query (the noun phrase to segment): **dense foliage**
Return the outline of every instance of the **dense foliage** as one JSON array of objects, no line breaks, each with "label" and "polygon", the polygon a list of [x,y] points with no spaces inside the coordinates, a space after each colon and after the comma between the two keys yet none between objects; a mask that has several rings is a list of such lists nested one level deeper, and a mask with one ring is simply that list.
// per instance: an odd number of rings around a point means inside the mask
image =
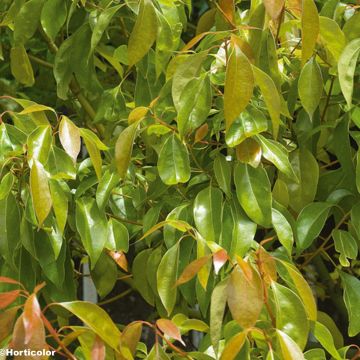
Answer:
[{"label": "dense foliage", "polygon": [[[57,349],[59,355],[72,359],[258,359],[311,360],[360,358],[360,291],[358,249],[360,242],[360,129],[359,89],[360,7],[350,1],[278,0],[213,0],[2,0],[0,4],[0,87],[1,91],[0,144],[0,347],[16,349]],[[101,308],[102,303],[121,301],[131,291],[137,291],[154,310],[152,316],[121,325]],[[85,275],[84,264],[90,264],[90,275],[102,301],[97,305],[82,300],[79,289]],[[108,295],[119,281],[130,289],[110,299]],[[145,327],[154,335],[154,342],[143,343]]]}]

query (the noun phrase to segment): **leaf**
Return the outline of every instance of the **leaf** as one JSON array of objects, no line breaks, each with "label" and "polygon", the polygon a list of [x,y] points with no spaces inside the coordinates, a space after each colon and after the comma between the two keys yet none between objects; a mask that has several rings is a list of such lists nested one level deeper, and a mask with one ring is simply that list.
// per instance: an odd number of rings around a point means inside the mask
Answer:
[{"label": "leaf", "polygon": [[314,0],[303,0],[302,11],[301,23],[302,31],[302,63],[303,65],[312,57],[315,47],[317,39],[320,29],[318,12]]},{"label": "leaf", "polygon": [[277,20],[279,17],[284,7],[285,3],[285,1],[283,0],[264,0],[264,4],[267,12],[273,20]]},{"label": "leaf", "polygon": [[180,342],[185,346],[185,344],[181,337],[181,336],[180,332],[178,328],[171,320],[165,319],[158,319],[156,322],[157,327],[167,336]]},{"label": "leaf", "polygon": [[13,325],[18,309],[18,307],[12,307],[7,310],[0,313],[0,322],[2,325],[0,328],[0,342],[1,342],[8,337],[13,329]]},{"label": "leaf", "polygon": [[122,333],[121,338],[121,347],[126,346],[130,351],[130,353],[134,356],[136,352],[137,348],[137,344],[138,345],[141,338],[142,330],[142,324],[139,322],[133,322],[128,325],[125,328]]},{"label": "leaf", "polygon": [[41,163],[36,160],[33,163],[30,173],[30,187],[33,205],[36,215],[38,222],[38,226],[41,227],[43,223],[49,214],[52,207],[52,200],[47,175]]},{"label": "leaf", "polygon": [[297,245],[300,251],[307,249],[318,236],[322,229],[328,216],[332,204],[327,203],[323,202],[316,202],[308,205],[301,211],[299,215],[296,223]]},{"label": "leaf", "polygon": [[248,164],[255,168],[257,168],[259,165],[261,161],[262,151],[261,147],[258,143],[257,141],[252,138],[247,138],[240,144],[236,146],[236,154],[237,158],[241,163]]},{"label": "leaf", "polygon": [[216,251],[213,255],[213,259],[214,271],[217,276],[219,272],[229,258],[226,250],[222,249],[218,251]]},{"label": "leaf", "polygon": [[302,104],[304,108],[309,115],[310,119],[312,120],[315,111],[319,105],[323,90],[323,81],[320,68],[314,58],[311,58],[305,65],[302,70],[299,78],[298,85],[299,96]]},{"label": "leaf", "polygon": [[300,349],[304,349],[307,342],[310,327],[307,320],[307,316],[304,305],[298,296],[291,290],[284,286],[274,282],[271,285],[276,306],[276,328],[280,330],[292,338],[296,342]]},{"label": "leaf", "polygon": [[80,132],[78,128],[70,119],[63,115],[60,122],[59,129],[59,138],[62,145],[67,154],[72,158],[75,163],[81,147]]},{"label": "leaf", "polygon": [[222,194],[221,190],[210,186],[204,189],[198,193],[195,199],[193,212],[194,214],[194,220],[197,228],[206,241],[217,242],[219,241],[221,230],[221,220]]},{"label": "leaf", "polygon": [[228,130],[238,116],[244,111],[252,96],[254,85],[254,75],[249,60],[236,43],[234,39],[232,39],[231,52],[228,61],[226,72],[226,76],[224,92],[224,113],[226,125],[226,129]]},{"label": "leaf", "polygon": [[22,84],[26,86],[33,86],[35,82],[34,76],[33,69],[31,64],[27,53],[23,45],[18,45],[11,48],[10,56],[10,60],[11,72],[15,79]]},{"label": "leaf", "polygon": [[230,277],[230,281],[227,288],[227,299],[230,311],[233,317],[242,328],[246,329],[254,326],[259,317],[262,308],[264,303],[263,296],[263,292],[261,280],[259,275],[249,264],[245,263],[246,269],[251,275],[251,279],[250,280],[241,268],[235,267],[232,272]]},{"label": "leaf", "polygon": [[291,226],[283,214],[279,211],[273,208],[272,211],[272,223],[274,227],[275,231],[280,242],[285,248],[286,249],[289,256],[291,256],[294,240],[293,231]]},{"label": "leaf", "polygon": [[281,100],[280,95],[278,91],[274,82],[270,76],[261,70],[257,67],[253,66],[253,70],[256,84],[260,89],[262,94],[272,122],[272,130],[274,138],[276,139],[278,134],[280,122],[281,106]]},{"label": "leaf", "polygon": [[344,289],[344,293],[343,297],[348,312],[349,318],[349,322],[348,333],[350,337],[356,336],[360,331],[360,314],[358,310],[360,306],[360,280],[355,277],[344,272],[340,272],[340,275]]},{"label": "leaf", "polygon": [[177,286],[181,285],[189,281],[209,262],[210,258],[210,256],[203,256],[193,261],[187,265],[180,276],[177,280],[175,284]]},{"label": "leaf", "polygon": [[106,246],[109,250],[114,251],[120,251],[127,252],[129,248],[129,234],[127,229],[125,225],[115,219],[111,218],[108,223],[108,236]]},{"label": "leaf", "polygon": [[351,17],[351,18],[346,21],[344,25],[342,30],[346,37],[349,42],[359,37],[360,31],[360,21],[359,23],[360,18],[360,14],[359,12],[355,12]]},{"label": "leaf", "polygon": [[[50,180],[49,184],[50,186],[50,191],[53,207],[55,214],[56,220],[61,234],[63,233],[66,225],[68,213],[68,202],[67,195],[58,181],[54,180]],[[56,258],[58,254],[55,253]]]},{"label": "leaf", "polygon": [[289,204],[291,208],[297,212],[300,212],[303,208],[314,200],[317,190],[319,175],[319,167],[316,160],[310,151],[305,148],[300,148],[290,153],[290,164],[300,182],[288,178],[280,177],[286,183],[289,194],[290,203]]},{"label": "leaf", "polygon": [[341,55],[338,62],[338,70],[340,86],[345,99],[348,106],[351,107],[352,103],[352,97],[354,85],[354,76],[357,62],[360,52],[360,39],[354,39],[346,46]]},{"label": "leaf", "polygon": [[0,200],[2,200],[6,198],[14,185],[15,179],[14,175],[10,172],[9,172],[5,174],[5,176],[1,179],[0,186]]},{"label": "leaf", "polygon": [[93,345],[91,351],[91,357],[92,359],[105,360],[106,352],[106,350],[104,342],[97,336],[95,336],[94,344]]},{"label": "leaf", "polygon": [[158,162],[158,169],[161,180],[167,185],[174,185],[180,183],[184,183],[188,181],[190,177],[191,173],[189,158],[188,152],[186,147],[178,138],[175,134],[171,134],[166,140],[160,152]]},{"label": "leaf", "polygon": [[231,192],[231,171],[232,173],[230,162],[226,160],[226,157],[221,154],[219,154],[215,159],[213,164],[215,177],[217,182],[219,186],[222,190],[227,196],[230,196]]},{"label": "leaf", "polygon": [[320,343],[332,356],[334,358],[337,360],[341,360],[342,358],[339,354],[335,347],[333,340],[333,338],[329,330],[322,324],[318,322],[315,322],[314,329],[314,335],[315,337]]},{"label": "leaf", "polygon": [[268,129],[268,123],[266,118],[264,114],[259,110],[253,107],[249,107],[241,113],[234,121],[226,133],[226,142],[228,146],[232,147],[237,145],[241,143],[247,139]]},{"label": "leaf", "polygon": [[282,172],[287,176],[292,179],[296,182],[298,181],[297,177],[290,163],[287,150],[284,146],[280,144],[280,143],[270,139],[267,139],[261,135],[257,135],[256,139],[257,138],[260,142],[262,149],[262,153],[263,157],[274,164],[278,169],[278,170]]},{"label": "leaf", "polygon": [[54,40],[60,30],[65,23],[67,16],[67,10],[66,3],[62,0],[47,0],[44,5],[41,12],[41,19],[40,19],[43,30],[48,35],[50,39]]},{"label": "leaf", "polygon": [[280,261],[282,265],[284,265],[288,272],[302,301],[305,306],[305,309],[307,313],[308,319],[311,321],[317,321],[317,308],[314,296],[312,291],[309,285],[299,271],[295,266],[284,261]]},{"label": "leaf", "polygon": [[43,165],[45,165],[48,159],[50,149],[52,142],[51,127],[46,125],[41,125],[36,128],[29,136],[27,141],[28,151],[28,155],[30,159],[39,161]]},{"label": "leaf", "polygon": [[211,109],[212,93],[210,81],[208,76],[204,76],[192,79],[187,83],[182,92],[177,107],[178,114],[177,118],[178,128],[180,135],[183,136],[197,128],[206,120]]},{"label": "leaf", "polygon": [[271,192],[270,183],[265,169],[259,167],[255,169],[248,165],[237,164],[234,173],[234,179],[238,199],[242,207],[245,211],[249,218],[258,224],[266,227],[271,224]]},{"label": "leaf", "polygon": [[25,343],[29,343],[30,339],[37,335],[40,329],[44,332],[43,324],[41,317],[41,309],[35,293],[29,296],[25,302],[24,306],[23,317],[23,321],[25,336]]},{"label": "leaf", "polygon": [[280,344],[280,347],[283,360],[305,360],[304,356],[302,352],[296,343],[286,334],[280,330],[276,330],[276,334]]},{"label": "leaf", "polygon": [[92,54],[96,47],[99,43],[105,31],[109,25],[113,17],[116,13],[124,4],[120,4],[122,5],[119,5],[107,8],[100,13],[93,29],[92,37],[91,38],[91,43],[90,54]]},{"label": "leaf", "polygon": [[234,336],[227,342],[221,355],[220,360],[234,360],[242,348],[246,340],[246,332],[240,332]]},{"label": "leaf", "polygon": [[139,13],[137,17],[136,22],[131,33],[128,44],[128,56],[129,68],[135,64],[143,58],[147,53],[156,39],[157,35],[157,19],[156,12],[151,0],[141,0],[139,7]]},{"label": "leaf", "polygon": [[342,266],[347,267],[351,265],[347,258],[356,260],[358,252],[358,245],[354,237],[348,231],[335,229],[332,233],[332,236],[334,240],[335,246],[335,250],[341,254],[339,259]]},{"label": "leaf", "polygon": [[54,304],[55,305],[60,306],[66,309],[72,313],[82,321],[97,335],[106,343],[113,349],[118,349],[120,341],[121,333],[111,319],[107,313],[101,308],[95,304],[89,302],[83,301],[75,301],[71,302],[62,302]]},{"label": "leaf", "polygon": [[135,122],[123,130],[120,134],[116,142],[115,149],[115,159],[118,172],[121,179],[125,179],[129,165],[130,164],[133,147],[134,142],[139,124],[139,120]]},{"label": "leaf", "polygon": [[80,237],[85,249],[89,256],[91,261],[91,266],[93,269],[102,252],[105,246],[107,238],[107,223],[105,214],[100,211],[96,203],[95,199],[83,197],[76,201],[76,227],[80,235]]},{"label": "leaf", "polygon": [[225,278],[225,279],[218,283],[214,289],[211,295],[210,314],[210,334],[211,342],[216,352],[218,349],[219,342],[221,338],[223,320],[227,299],[224,295],[228,286],[229,278]]},{"label": "leaf", "polygon": [[14,302],[19,296],[21,292],[20,290],[13,290],[8,292],[2,293],[0,293],[0,309],[4,309],[5,308]]}]

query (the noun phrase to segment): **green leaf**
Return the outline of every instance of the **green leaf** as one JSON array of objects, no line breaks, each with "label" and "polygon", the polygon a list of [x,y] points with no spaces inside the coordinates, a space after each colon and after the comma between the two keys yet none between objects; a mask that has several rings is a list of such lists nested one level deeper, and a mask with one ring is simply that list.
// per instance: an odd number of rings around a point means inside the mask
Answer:
[{"label": "green leaf", "polygon": [[278,134],[280,124],[281,104],[281,100],[280,95],[276,86],[274,82],[270,76],[258,68],[253,65],[253,70],[256,84],[260,89],[262,94],[272,122],[272,130],[274,138],[276,139]]},{"label": "green leaf", "polygon": [[302,13],[301,23],[302,31],[302,63],[303,65],[310,59],[313,54],[320,29],[318,12],[314,0],[303,0]]},{"label": "green leaf", "polygon": [[319,176],[319,167],[317,162],[312,153],[305,148],[300,148],[290,153],[290,163],[299,181],[298,183],[292,179],[280,177],[287,185],[290,200],[289,205],[294,211],[299,212],[308,204],[314,200],[317,191],[317,187]]},{"label": "green leaf", "polygon": [[239,117],[236,118],[226,133],[226,142],[228,146],[233,147],[241,143],[246,139],[262,132],[266,131],[268,128],[268,123],[266,118],[263,113],[259,110],[253,107],[249,107],[241,113]]},{"label": "green leaf", "polygon": [[63,233],[66,225],[68,213],[68,202],[67,195],[58,181],[54,180],[50,180],[50,191],[57,224],[59,228],[60,233]]},{"label": "green leaf", "polygon": [[257,135],[256,139],[257,138],[261,144],[263,157],[274,164],[278,169],[278,170],[282,172],[291,179],[298,183],[298,179],[290,163],[287,149],[280,143],[270,139],[267,139],[261,135]]},{"label": "green leaf", "polygon": [[304,305],[298,296],[293,291],[286,287],[277,283],[273,282],[271,286],[273,293],[276,306],[276,328],[282,331],[293,339],[300,349],[304,349],[307,342],[310,328],[307,320],[307,316]]},{"label": "green leaf", "polygon": [[319,235],[322,229],[329,214],[330,209],[333,205],[328,203],[322,202],[316,202],[308,205],[301,211],[299,215],[296,223],[297,245],[300,251],[307,249]]},{"label": "green leaf", "polygon": [[70,119],[63,115],[60,122],[59,129],[59,137],[61,144],[68,155],[72,158],[75,163],[81,147],[80,132],[78,128]]},{"label": "green leaf", "polygon": [[215,350],[217,351],[219,343],[221,338],[223,319],[225,311],[226,303],[227,300],[224,294],[228,286],[229,278],[227,278],[217,284],[213,291],[211,296],[210,315],[210,332],[211,342]]},{"label": "green leaf", "polygon": [[2,200],[6,198],[10,192],[14,184],[15,180],[15,179],[14,175],[10,172],[9,172],[5,174],[5,176],[1,179],[0,186],[0,200]]},{"label": "green leaf", "polygon": [[236,43],[233,39],[226,71],[226,76],[224,94],[224,113],[226,125],[226,129],[229,129],[232,124],[235,120],[247,106],[253,94],[254,82],[254,77],[251,65],[247,57]]},{"label": "green leaf", "polygon": [[120,340],[121,334],[117,327],[106,312],[106,311],[101,308],[95,304],[83,301],[75,301],[71,302],[60,302],[55,305],[60,306],[66,309],[72,313],[82,321],[93,331],[105,342],[113,349],[119,349]]},{"label": "green leaf", "polygon": [[147,53],[156,39],[157,35],[157,19],[156,12],[151,0],[141,0],[140,2],[139,13],[137,17],[136,22],[130,36],[128,44],[128,54],[129,68],[135,64],[143,58]]},{"label": "green leaf", "polygon": [[315,322],[314,329],[314,335],[315,337],[320,343],[332,356],[334,358],[337,360],[341,360],[342,359],[338,352],[337,351],[334,344],[333,338],[329,330],[322,324],[318,322]]},{"label": "green leaf", "polygon": [[41,12],[41,19],[40,19],[42,27],[44,31],[50,39],[54,40],[57,35],[65,23],[67,16],[67,8],[66,3],[62,0],[47,0],[44,5]]},{"label": "green leaf", "polygon": [[323,349],[315,348],[317,349],[312,349],[305,352],[304,355],[306,360],[326,360],[326,355],[324,350]]},{"label": "green leaf", "polygon": [[360,314],[358,310],[360,307],[360,280],[353,276],[343,272],[340,272],[342,282],[344,289],[344,301],[348,312],[349,318],[349,322],[348,333],[350,337],[355,336],[360,332]]},{"label": "green leaf", "polygon": [[179,139],[175,134],[171,134],[166,140],[160,152],[158,162],[158,169],[161,180],[167,185],[172,185],[180,183],[184,183],[188,181],[191,174],[189,158],[188,152],[186,146]]},{"label": "green leaf", "polygon": [[360,52],[360,39],[356,39],[348,43],[341,55],[339,59],[338,66],[339,80],[341,89],[348,106],[350,107],[352,104],[352,99],[354,84],[354,76],[357,62]]},{"label": "green leaf", "polygon": [[105,31],[109,25],[113,17],[116,13],[124,4],[123,4],[115,6],[111,7],[110,7],[102,11],[99,16],[97,20],[93,29],[93,31],[91,39],[91,44],[90,53],[91,55],[100,41]]},{"label": "green leaf", "polygon": [[38,222],[38,226],[41,227],[43,223],[49,214],[52,207],[52,200],[48,182],[48,178],[44,168],[41,163],[34,159],[30,173],[30,187],[33,204],[36,215]]},{"label": "green leaf", "polygon": [[120,251],[127,252],[129,248],[129,234],[127,229],[125,225],[115,219],[111,218],[108,223],[108,236],[106,246],[109,250],[116,251]]},{"label": "green leaf", "polygon": [[119,136],[116,142],[115,149],[115,159],[118,172],[120,178],[125,179],[127,172],[131,159],[132,151],[134,142],[139,124],[139,120],[129,126],[122,131]]},{"label": "green leaf", "polygon": [[218,243],[220,238],[221,228],[221,212],[223,196],[221,190],[209,186],[198,193],[194,203],[194,220],[197,228],[206,241],[209,241]]},{"label": "green leaf", "polygon": [[203,76],[199,78],[194,78],[187,83],[182,92],[177,107],[178,114],[177,121],[180,135],[183,136],[197,128],[206,120],[211,108],[212,93],[210,81],[208,76]]},{"label": "green leaf", "polygon": [[286,249],[289,256],[291,256],[294,240],[293,231],[291,226],[283,214],[279,211],[273,208],[272,211],[272,223],[276,232],[278,238],[280,242],[285,248]]},{"label": "green leaf", "polygon": [[179,244],[177,243],[166,252],[163,257],[159,265],[157,272],[157,281],[158,293],[163,304],[169,316],[171,314],[174,308],[176,301],[177,295],[177,291],[175,285],[178,275],[179,249]]},{"label": "green leaf", "polygon": [[256,168],[256,169],[248,165],[241,164],[237,164],[234,173],[234,179],[238,199],[242,207],[251,220],[260,225],[267,227],[271,224],[271,203],[272,199],[270,182],[265,169],[261,167]]},{"label": "green leaf", "polygon": [[27,53],[23,45],[18,45],[11,48],[10,56],[10,60],[11,72],[17,81],[26,86],[33,86],[35,82],[33,70]]},{"label": "green leaf", "polygon": [[261,162],[262,150],[260,145],[257,141],[252,138],[246,138],[245,140],[238,145],[237,144],[236,150],[236,154],[237,158],[240,162],[244,164],[248,164],[255,168],[257,168]]},{"label": "green leaf", "polygon": [[360,37],[360,14],[359,12],[355,12],[351,18],[346,21],[342,30],[346,37],[348,41],[351,41],[355,39]]},{"label": "green leaf", "polygon": [[45,0],[29,0],[21,7],[19,12],[16,15],[14,23],[14,39],[15,45],[23,45],[31,38],[32,38],[37,29],[40,18],[41,11],[44,1]]},{"label": "green leaf", "polygon": [[91,266],[93,269],[105,246],[107,238],[107,223],[105,214],[100,211],[96,203],[95,199],[82,197],[76,201],[76,227],[80,235],[83,245],[91,260]]},{"label": "green leaf", "polygon": [[282,358],[284,360],[305,360],[304,356],[301,350],[295,342],[286,334],[280,330],[276,330],[276,334],[279,341]]},{"label": "green leaf", "polygon": [[[259,275],[249,264],[244,263],[242,270],[238,266],[233,269],[230,277],[230,281],[227,288],[227,299],[230,311],[233,317],[241,327],[245,329],[250,328],[255,324],[259,317],[262,308],[264,304],[262,283]],[[246,267],[246,275],[244,272],[244,267]]]},{"label": "green leaf", "polygon": [[28,155],[30,159],[39,161],[43,165],[45,165],[48,159],[49,154],[52,141],[51,127],[42,125],[36,128],[29,136],[27,141],[28,151]]},{"label": "green leaf", "polygon": [[217,182],[219,186],[227,196],[230,196],[231,192],[231,171],[232,173],[230,162],[226,160],[226,157],[221,154],[219,154],[215,159],[213,164],[215,177]]},{"label": "green leaf", "polygon": [[[142,251],[135,257],[132,268],[132,271],[134,279],[134,284],[136,288],[142,296],[150,305],[154,306],[154,295],[153,293],[147,277],[147,268],[148,260],[153,250],[151,249],[147,249]],[[174,284],[176,280],[175,278]]]},{"label": "green leaf", "polygon": [[291,279],[294,284],[298,294],[300,297],[305,307],[306,313],[307,311],[307,316],[310,321],[317,321],[317,308],[316,304],[312,290],[307,282],[295,266],[284,261],[280,260],[281,264],[285,267],[289,274]]},{"label": "green leaf", "polygon": [[334,240],[335,246],[335,250],[340,253],[339,261],[342,266],[347,267],[351,265],[348,259],[356,259],[358,254],[358,245],[354,237],[348,231],[335,229],[332,233],[332,236]]},{"label": "green leaf", "polygon": [[309,115],[310,119],[312,120],[314,112],[319,105],[323,90],[323,81],[320,68],[314,58],[311,58],[305,65],[302,70],[299,78],[298,85],[299,96],[302,104],[304,108]]},{"label": "green leaf", "polygon": [[[327,50],[330,52],[331,56],[330,60],[332,65],[336,65],[343,50],[347,42],[344,34],[341,30],[337,22],[327,17],[320,16],[320,36],[323,43]],[[332,57],[334,60],[333,62]]]},{"label": "green leaf", "polygon": [[96,193],[96,199],[98,206],[100,210],[104,210],[107,205],[111,195],[111,193],[115,186],[119,184],[119,176],[115,173],[108,170],[103,174],[103,175],[98,185]]}]

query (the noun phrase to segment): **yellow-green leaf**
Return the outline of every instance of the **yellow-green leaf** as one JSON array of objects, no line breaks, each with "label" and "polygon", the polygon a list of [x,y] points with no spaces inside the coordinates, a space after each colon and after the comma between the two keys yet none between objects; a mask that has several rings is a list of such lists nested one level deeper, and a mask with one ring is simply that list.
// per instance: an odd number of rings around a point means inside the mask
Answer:
[{"label": "yellow-green leaf", "polygon": [[19,45],[12,48],[10,54],[10,65],[12,74],[18,82],[24,85],[28,86],[32,86],[35,82],[33,70],[27,53],[23,45]]},{"label": "yellow-green leaf", "polygon": [[246,107],[252,97],[254,85],[254,77],[250,62],[235,41],[232,41],[232,45],[230,49],[230,55],[228,61],[226,72],[226,76],[224,94],[224,113],[226,124],[226,129],[229,129],[231,125]]},{"label": "yellow-green leaf", "polygon": [[80,132],[77,126],[67,117],[63,115],[60,122],[59,129],[59,135],[60,141],[63,147],[66,152],[73,160],[75,162],[80,151],[81,143],[80,136]]},{"label": "yellow-green leaf", "polygon": [[32,199],[35,212],[38,222],[40,228],[47,217],[51,209],[52,205],[52,200],[49,187],[47,175],[42,164],[34,159],[30,173],[30,186]]},{"label": "yellow-green leaf", "polygon": [[267,12],[273,20],[274,20],[278,19],[283,9],[285,4],[285,0],[264,0],[264,4]]},{"label": "yellow-green leaf", "polygon": [[302,28],[302,64],[304,65],[313,54],[320,29],[318,12],[314,0],[304,0],[303,3],[302,16],[301,20]]},{"label": "yellow-green leaf", "polygon": [[239,353],[243,346],[245,342],[246,338],[246,332],[241,332],[232,337],[226,344],[222,354],[220,360],[231,360],[235,359],[238,353]]}]

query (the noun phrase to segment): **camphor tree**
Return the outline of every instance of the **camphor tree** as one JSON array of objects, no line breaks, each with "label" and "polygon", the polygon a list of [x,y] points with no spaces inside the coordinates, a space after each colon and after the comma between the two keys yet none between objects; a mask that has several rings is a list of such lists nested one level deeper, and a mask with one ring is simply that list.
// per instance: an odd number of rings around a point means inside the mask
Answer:
[{"label": "camphor tree", "polygon": [[[271,0],[195,0],[2,0],[0,4],[0,87],[1,91],[0,146],[0,348],[57,350],[56,358],[81,359],[282,359],[287,360],[360,359],[360,267],[357,258],[360,241],[359,89],[360,13],[357,1]],[[108,295],[118,283],[138,294],[152,307],[152,315],[121,324],[104,310],[101,303],[111,301],[115,308],[126,294]],[[99,305],[84,301],[79,292],[85,263],[89,263],[90,275],[101,299]],[[153,334],[153,341],[144,341],[145,328]]]}]

